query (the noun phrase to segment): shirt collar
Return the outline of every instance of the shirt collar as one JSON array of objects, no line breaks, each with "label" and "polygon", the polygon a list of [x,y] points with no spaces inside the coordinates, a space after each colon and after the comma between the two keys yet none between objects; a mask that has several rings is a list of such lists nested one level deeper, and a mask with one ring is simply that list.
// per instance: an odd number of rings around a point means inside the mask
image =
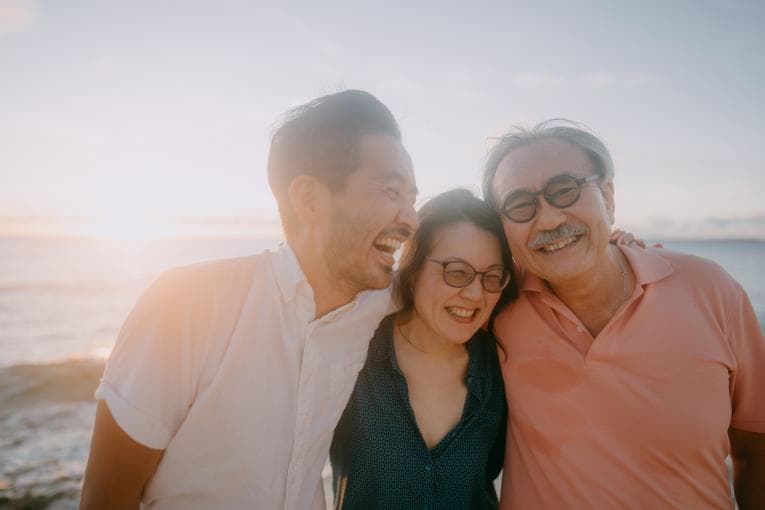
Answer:
[{"label": "shirt collar", "polygon": [[295,299],[299,291],[304,289],[310,292],[311,301],[313,301],[313,292],[305,276],[294,252],[287,242],[282,242],[274,252],[273,264],[276,281],[281,293],[282,298],[285,303]]},{"label": "shirt collar", "polygon": [[661,255],[661,249],[650,247],[645,249],[636,247],[621,246],[619,247],[627,259],[639,285],[644,285],[657,282],[673,274],[674,269],[670,262]]},{"label": "shirt collar", "polygon": [[[466,377],[465,381],[469,392],[480,401],[483,401],[484,390],[486,383],[485,378],[489,372],[490,368],[487,363],[489,356],[481,353],[483,349],[495,349],[496,347],[493,337],[486,331],[479,329],[468,342],[468,346],[469,357]],[[485,342],[489,342],[487,346]]]},{"label": "shirt collar", "polygon": [[386,360],[390,360],[392,365],[398,369],[394,353],[393,342],[393,329],[395,313],[385,317],[380,323],[374,335],[369,348],[368,357],[374,362],[381,362]]},{"label": "shirt collar", "polygon": [[[483,366],[483,360],[487,357],[482,355],[481,351],[485,346],[481,345],[483,341],[493,340],[492,338],[486,339],[485,336],[490,334],[480,329],[467,343],[469,357],[466,378],[466,384],[470,393],[481,400],[483,395],[481,382],[489,368]],[[400,372],[395,353],[393,337],[394,333],[393,329],[394,325],[395,314],[391,314],[382,320],[370,344],[368,356],[372,362],[378,363],[387,361],[393,369]],[[493,344],[488,347],[494,348]]]},{"label": "shirt collar", "polygon": [[[276,280],[284,303],[296,302],[306,315],[306,322],[314,321],[315,303],[313,290],[307,279],[293,250],[287,242],[282,242],[274,252],[273,265]],[[329,312],[315,320],[323,322],[331,322],[339,319],[359,307],[360,303],[372,300],[372,296],[380,293],[379,289],[359,292],[353,300],[340,307]]]},{"label": "shirt collar", "polygon": [[[671,275],[675,271],[668,260],[661,256],[661,252],[657,249],[653,248],[643,248],[624,246],[619,246],[619,248],[625,256],[635,276],[637,284],[641,286],[657,282]],[[521,291],[548,293],[550,292],[549,288],[544,280],[525,269],[521,269],[520,284]]]}]

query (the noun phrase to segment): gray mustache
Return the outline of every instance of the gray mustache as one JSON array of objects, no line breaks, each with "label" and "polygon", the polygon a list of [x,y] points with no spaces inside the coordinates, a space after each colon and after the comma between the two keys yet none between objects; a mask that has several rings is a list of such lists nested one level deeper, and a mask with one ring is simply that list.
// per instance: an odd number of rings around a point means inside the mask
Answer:
[{"label": "gray mustache", "polygon": [[564,238],[586,233],[586,228],[582,225],[565,224],[555,229],[541,232],[527,245],[529,249],[534,250],[540,249],[543,245],[557,241]]}]

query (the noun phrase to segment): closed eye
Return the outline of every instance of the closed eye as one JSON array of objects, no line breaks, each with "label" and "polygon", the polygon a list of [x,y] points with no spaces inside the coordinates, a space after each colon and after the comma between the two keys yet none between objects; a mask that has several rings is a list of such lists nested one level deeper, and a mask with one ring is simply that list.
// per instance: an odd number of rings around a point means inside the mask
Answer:
[{"label": "closed eye", "polygon": [[398,200],[401,194],[399,190],[395,188],[391,187],[387,187],[383,189],[383,191],[391,200]]},{"label": "closed eye", "polygon": [[549,192],[549,196],[556,197],[560,197],[565,195],[569,193],[576,192],[578,191],[578,188],[574,187],[564,187],[556,189],[550,193]]}]

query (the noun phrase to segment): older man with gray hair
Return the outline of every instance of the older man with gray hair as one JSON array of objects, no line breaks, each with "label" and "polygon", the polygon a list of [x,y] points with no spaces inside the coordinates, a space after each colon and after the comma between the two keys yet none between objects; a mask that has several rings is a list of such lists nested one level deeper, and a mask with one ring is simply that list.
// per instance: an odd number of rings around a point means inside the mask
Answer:
[{"label": "older man with gray hair", "polygon": [[531,129],[518,129],[501,138],[488,157],[483,182],[485,199],[500,212],[513,255],[521,267],[520,298],[498,316],[494,329],[506,353],[503,369],[509,406],[506,461],[502,489],[501,508],[733,508],[724,458],[733,458],[736,499],[741,509],[765,508],[765,339],[744,289],[714,262],[659,248],[641,249],[608,244],[615,211],[612,160],[604,143],[574,122],[547,121]]}]

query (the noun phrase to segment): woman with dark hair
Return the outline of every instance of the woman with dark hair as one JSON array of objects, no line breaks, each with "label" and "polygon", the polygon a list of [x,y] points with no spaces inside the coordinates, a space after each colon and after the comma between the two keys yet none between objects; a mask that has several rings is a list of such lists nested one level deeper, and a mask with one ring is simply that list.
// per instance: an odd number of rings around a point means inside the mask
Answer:
[{"label": "woman with dark hair", "polygon": [[517,296],[510,252],[499,218],[489,206],[465,189],[446,192],[427,202],[418,213],[420,226],[403,261],[394,289],[401,310],[383,320],[370,343],[368,355],[348,404],[335,431],[331,449],[336,508],[472,508],[497,508],[497,497],[493,484],[502,467],[507,410],[495,338],[481,326],[490,325],[497,310]]}]

